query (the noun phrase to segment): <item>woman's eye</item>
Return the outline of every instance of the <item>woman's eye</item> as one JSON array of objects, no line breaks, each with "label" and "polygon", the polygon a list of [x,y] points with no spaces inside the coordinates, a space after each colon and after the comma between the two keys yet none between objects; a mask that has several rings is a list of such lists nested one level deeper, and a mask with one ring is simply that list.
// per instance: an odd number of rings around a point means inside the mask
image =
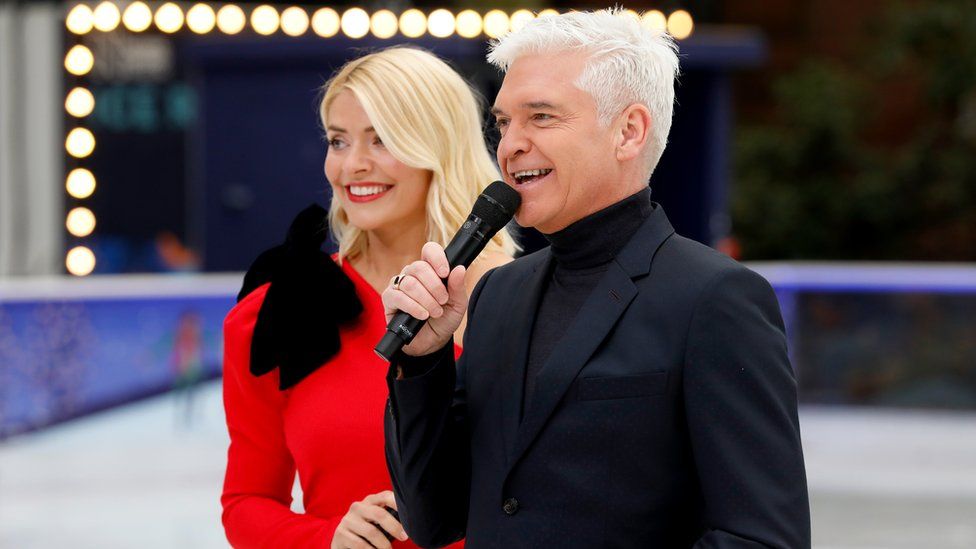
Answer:
[{"label": "woman's eye", "polygon": [[382,140],[378,137],[374,139],[374,145],[382,146],[384,145]]},{"label": "woman's eye", "polygon": [[335,149],[342,149],[345,144],[342,140],[335,138],[333,138],[328,140],[328,144],[330,148]]}]

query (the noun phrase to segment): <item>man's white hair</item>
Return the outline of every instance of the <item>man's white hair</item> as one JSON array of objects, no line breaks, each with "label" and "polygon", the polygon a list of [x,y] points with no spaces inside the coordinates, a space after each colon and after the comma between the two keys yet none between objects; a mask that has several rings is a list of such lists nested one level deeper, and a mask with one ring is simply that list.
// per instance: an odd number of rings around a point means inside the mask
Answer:
[{"label": "man's white hair", "polygon": [[679,71],[677,47],[673,39],[664,30],[652,30],[642,26],[638,20],[626,14],[619,7],[590,12],[578,11],[537,18],[529,22],[520,30],[507,34],[491,43],[487,61],[506,72],[518,57],[533,54],[550,54],[571,51],[585,53],[590,57],[574,85],[594,97],[600,122],[606,126],[628,106],[638,102],[647,107],[652,119],[652,139],[645,152],[649,177],[655,168],[665,148],[672,121],[674,97],[674,83]]}]

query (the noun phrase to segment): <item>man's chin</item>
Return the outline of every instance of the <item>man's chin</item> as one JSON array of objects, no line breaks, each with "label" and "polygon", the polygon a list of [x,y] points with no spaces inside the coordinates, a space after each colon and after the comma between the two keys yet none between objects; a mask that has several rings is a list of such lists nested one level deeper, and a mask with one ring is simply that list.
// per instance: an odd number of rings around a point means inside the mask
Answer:
[{"label": "man's chin", "polygon": [[517,212],[514,217],[515,220],[518,225],[523,228],[532,228],[540,231],[538,224],[544,224],[545,217],[539,212],[535,211],[530,207],[528,209],[524,203],[521,208]]}]

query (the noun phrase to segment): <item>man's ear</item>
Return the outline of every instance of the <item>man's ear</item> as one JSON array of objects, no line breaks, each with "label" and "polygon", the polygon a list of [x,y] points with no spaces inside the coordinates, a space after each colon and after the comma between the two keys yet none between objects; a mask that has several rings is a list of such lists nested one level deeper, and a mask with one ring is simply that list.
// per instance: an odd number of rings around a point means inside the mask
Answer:
[{"label": "man's ear", "polygon": [[636,103],[627,107],[617,119],[617,138],[616,157],[620,162],[640,157],[651,136],[652,120],[650,113],[646,106]]}]

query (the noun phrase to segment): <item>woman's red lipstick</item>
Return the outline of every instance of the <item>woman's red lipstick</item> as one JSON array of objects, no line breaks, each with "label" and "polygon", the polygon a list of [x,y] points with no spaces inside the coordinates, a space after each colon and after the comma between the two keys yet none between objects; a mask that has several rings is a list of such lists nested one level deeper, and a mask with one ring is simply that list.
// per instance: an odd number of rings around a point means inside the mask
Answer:
[{"label": "woman's red lipstick", "polygon": [[371,202],[385,195],[393,186],[384,184],[369,182],[364,182],[347,185],[344,188],[347,198],[350,202],[359,203]]}]

